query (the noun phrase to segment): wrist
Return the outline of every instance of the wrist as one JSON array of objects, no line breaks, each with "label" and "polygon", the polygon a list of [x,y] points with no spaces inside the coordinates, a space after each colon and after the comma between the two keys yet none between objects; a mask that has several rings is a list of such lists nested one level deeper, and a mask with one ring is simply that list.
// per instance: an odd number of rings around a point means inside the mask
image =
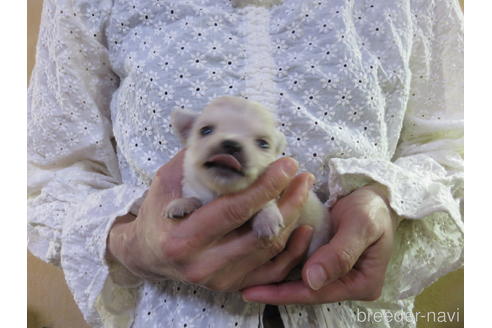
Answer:
[{"label": "wrist", "polygon": [[125,246],[131,238],[132,233],[133,235],[132,223],[135,219],[134,215],[129,214],[119,217],[115,221],[109,232],[107,244],[107,257],[110,261],[114,262],[116,261],[124,265],[126,257],[126,250],[129,248]]},{"label": "wrist", "polygon": [[130,244],[133,239],[134,233],[134,224],[135,216],[128,214],[116,219],[108,235],[107,248],[106,256],[109,264],[110,276],[114,283],[126,287],[136,287],[141,283],[141,279],[130,270],[128,266],[128,250],[132,248]]},{"label": "wrist", "polygon": [[385,186],[375,182],[365,186],[363,188],[371,191],[379,196],[385,203],[389,208],[390,206],[388,192],[387,188]]},{"label": "wrist", "polygon": [[396,230],[402,220],[402,217],[395,213],[390,204],[389,196],[389,192],[386,186],[376,182],[374,182],[370,184],[363,187],[364,188],[371,191],[375,194],[379,196],[384,202],[389,212],[394,230]]}]

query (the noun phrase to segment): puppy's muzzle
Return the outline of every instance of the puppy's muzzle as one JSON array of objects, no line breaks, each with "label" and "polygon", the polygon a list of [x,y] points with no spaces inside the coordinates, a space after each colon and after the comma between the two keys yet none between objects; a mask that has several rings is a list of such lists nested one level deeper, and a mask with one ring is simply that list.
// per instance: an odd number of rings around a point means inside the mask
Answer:
[{"label": "puppy's muzzle", "polygon": [[227,139],[223,141],[222,140],[221,146],[224,152],[225,153],[229,154],[234,155],[241,153],[242,149],[242,145],[238,142],[233,140],[229,140]]},{"label": "puppy's muzzle", "polygon": [[234,140],[229,139],[225,139],[218,144],[216,150],[212,152],[210,156],[204,164],[205,168],[213,168],[217,169],[223,173],[233,173],[241,175],[244,175],[244,157],[243,146],[238,142]]}]

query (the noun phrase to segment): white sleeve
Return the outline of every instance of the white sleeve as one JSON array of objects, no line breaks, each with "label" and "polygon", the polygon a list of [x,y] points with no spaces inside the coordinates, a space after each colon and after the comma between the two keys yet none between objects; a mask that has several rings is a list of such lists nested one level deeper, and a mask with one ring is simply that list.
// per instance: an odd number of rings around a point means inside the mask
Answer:
[{"label": "white sleeve", "polygon": [[95,307],[104,286],[108,284],[108,266],[105,259],[107,233],[116,217],[127,214],[135,202],[142,197],[145,187],[122,184],[112,138],[110,103],[112,95],[118,85],[118,78],[111,70],[104,35],[104,27],[112,5],[112,1],[67,1],[45,0],[43,10],[35,66],[28,91],[28,247],[33,254],[48,262],[62,267],[66,280],[85,319],[93,326],[100,326],[102,322]]},{"label": "white sleeve", "polygon": [[398,146],[391,161],[353,158],[345,159],[332,159],[330,165],[331,201],[372,180],[387,187],[392,208],[402,217],[412,219],[419,219],[437,211],[446,211],[461,226],[460,202],[463,195],[463,29],[462,14],[456,1],[436,0],[438,1],[414,1],[413,13],[414,33],[409,63],[411,74],[411,84],[405,116],[400,136],[392,136],[399,139]]},{"label": "white sleeve", "polygon": [[408,59],[411,76],[407,107],[400,135],[390,136],[399,139],[398,145],[391,161],[376,159],[332,159],[330,163],[330,205],[338,198],[369,182],[376,182],[386,187],[392,209],[402,218],[423,220],[404,220],[398,236],[396,254],[390,267],[388,280],[394,284],[393,296],[400,297],[415,295],[440,276],[461,266],[463,262],[463,220],[462,216],[463,188],[463,16],[457,0],[410,0],[413,29],[412,49]]}]

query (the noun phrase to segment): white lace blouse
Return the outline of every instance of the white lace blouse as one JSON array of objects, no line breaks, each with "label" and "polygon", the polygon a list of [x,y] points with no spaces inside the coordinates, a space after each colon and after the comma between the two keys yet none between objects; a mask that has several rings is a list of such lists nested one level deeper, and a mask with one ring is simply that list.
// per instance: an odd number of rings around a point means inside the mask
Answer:
[{"label": "white lace blouse", "polygon": [[394,255],[389,265],[382,297],[376,302],[346,302],[308,306],[299,305],[279,306],[285,327],[407,327],[415,324],[404,320],[361,321],[357,314],[409,312],[415,295],[439,277],[463,264],[463,223],[462,219],[463,169],[463,21],[457,0],[312,0],[257,1],[242,1],[239,7],[226,0],[77,0],[67,1],[45,0],[35,67],[28,92],[29,248],[36,256],[62,267],[68,284],[86,320],[95,327],[260,327],[263,305],[243,302],[238,293],[219,293],[173,281],[146,283],[130,290],[114,285],[109,277],[105,255],[107,234],[115,218],[133,210],[148,186],[155,171],[181,148],[169,125],[169,112],[182,108],[198,111],[213,98],[226,94],[243,96],[263,103],[276,112],[289,144],[285,155],[292,156],[317,177],[316,187],[330,203],[372,180],[387,187],[393,210],[405,219],[399,227]]}]

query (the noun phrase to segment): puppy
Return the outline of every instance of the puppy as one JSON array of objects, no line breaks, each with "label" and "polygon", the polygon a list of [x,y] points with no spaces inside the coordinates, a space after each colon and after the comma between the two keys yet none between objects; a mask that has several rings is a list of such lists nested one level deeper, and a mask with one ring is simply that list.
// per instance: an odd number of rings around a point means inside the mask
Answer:
[{"label": "puppy", "polygon": [[[206,106],[201,114],[183,111],[173,112],[172,124],[177,135],[187,148],[184,159],[183,188],[183,198],[172,201],[166,209],[166,217],[171,218],[181,218],[188,215],[201,206],[222,195],[237,192],[251,185],[268,166],[279,157],[285,146],[285,137],[276,127],[275,120],[271,112],[260,105],[242,98],[225,96],[218,98]],[[303,208],[299,225],[307,224],[313,227],[314,233],[308,252],[309,254],[328,241],[329,231],[328,210],[311,190]],[[283,219],[275,201],[271,201],[253,217],[252,226],[258,237],[269,239],[275,236],[283,226]]]}]

